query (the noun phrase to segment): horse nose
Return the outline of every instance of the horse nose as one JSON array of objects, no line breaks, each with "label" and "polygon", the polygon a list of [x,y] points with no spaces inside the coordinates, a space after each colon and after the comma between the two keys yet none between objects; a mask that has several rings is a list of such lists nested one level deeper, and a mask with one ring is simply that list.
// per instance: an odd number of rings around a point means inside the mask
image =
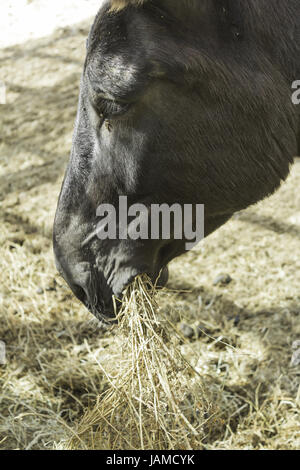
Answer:
[{"label": "horse nose", "polygon": [[92,275],[91,268],[89,263],[79,263],[71,267],[71,277],[69,280],[69,284],[74,293],[78,298],[82,302],[86,305],[88,304],[92,305],[96,299],[93,298],[92,279]]},{"label": "horse nose", "polygon": [[83,262],[71,265],[64,265],[56,259],[56,264],[58,269],[60,273],[67,283],[75,295],[80,301],[86,305],[91,304],[93,300],[91,297],[91,286],[92,276],[90,264],[86,262]]},{"label": "horse nose", "polygon": [[85,305],[87,305],[89,302],[89,298],[88,291],[82,285],[73,283],[69,281],[68,282],[69,286],[77,298]]}]

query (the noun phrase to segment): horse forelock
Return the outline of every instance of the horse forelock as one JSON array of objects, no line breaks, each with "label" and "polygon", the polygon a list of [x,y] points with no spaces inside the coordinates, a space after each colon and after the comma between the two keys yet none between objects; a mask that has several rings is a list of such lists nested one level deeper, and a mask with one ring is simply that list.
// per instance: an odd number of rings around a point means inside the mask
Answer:
[{"label": "horse forelock", "polygon": [[118,11],[123,9],[128,6],[140,6],[148,0],[111,0],[111,10],[114,11]]}]

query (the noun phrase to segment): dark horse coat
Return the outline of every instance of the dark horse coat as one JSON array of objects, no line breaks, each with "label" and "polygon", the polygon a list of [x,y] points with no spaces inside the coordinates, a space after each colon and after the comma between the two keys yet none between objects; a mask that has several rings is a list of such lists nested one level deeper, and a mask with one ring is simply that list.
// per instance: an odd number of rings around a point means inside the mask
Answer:
[{"label": "dark horse coat", "polygon": [[123,289],[137,274],[146,272],[154,279],[161,273],[161,283],[167,279],[166,267],[170,260],[184,252],[185,240],[177,240],[171,236],[169,240],[100,240],[97,236],[97,207],[105,202],[117,206],[119,196],[127,196],[130,204],[143,203],[151,210],[151,204],[205,204],[205,235],[210,234],[237,212],[273,193],[287,176],[294,156],[299,153],[299,107],[292,102],[293,83],[300,78],[300,0],[111,0],[104,3],[93,24],[88,39],[71,154],[59,200],[54,227],[54,248],[58,267],[73,291],[96,316],[110,315],[112,308],[112,294],[120,296]]}]

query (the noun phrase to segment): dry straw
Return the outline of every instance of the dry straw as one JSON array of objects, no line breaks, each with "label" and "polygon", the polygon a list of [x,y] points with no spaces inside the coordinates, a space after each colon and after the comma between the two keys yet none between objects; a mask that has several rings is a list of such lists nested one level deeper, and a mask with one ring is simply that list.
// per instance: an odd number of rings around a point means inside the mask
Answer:
[{"label": "dry straw", "polygon": [[154,287],[147,278],[138,277],[125,293],[121,312],[118,316],[119,329],[123,337],[123,359],[118,373],[114,376],[109,375],[101,363],[99,365],[108,382],[108,388],[98,399],[95,408],[87,411],[78,426],[75,436],[70,441],[66,447],[76,449],[83,447],[101,449],[192,449],[201,448],[201,442],[204,436],[205,412],[209,406],[203,390],[200,377],[190,364],[183,358],[176,346],[179,339],[165,317],[158,318]]}]

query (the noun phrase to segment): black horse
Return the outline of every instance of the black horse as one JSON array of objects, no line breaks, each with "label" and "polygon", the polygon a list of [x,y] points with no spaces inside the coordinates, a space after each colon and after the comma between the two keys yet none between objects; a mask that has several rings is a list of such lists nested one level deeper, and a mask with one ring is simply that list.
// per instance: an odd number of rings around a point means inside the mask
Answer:
[{"label": "black horse", "polygon": [[151,210],[152,204],[205,204],[205,236],[209,234],[226,222],[237,211],[241,210],[273,193],[287,176],[294,157],[299,153],[300,134],[299,117],[300,107],[292,102],[293,82],[300,78],[300,1],[295,0],[113,0],[104,3],[93,24],[87,42],[87,51],[81,82],[78,110],[71,154],[59,199],[54,227],[54,247],[57,266],[74,293],[98,318],[112,315],[112,295],[120,296],[125,286],[137,275],[145,272],[154,280],[160,275],[161,285],[167,281],[167,264],[185,251],[185,241],[171,235],[169,239],[114,239],[100,240],[97,234],[97,208],[104,203],[118,207],[119,196],[127,196],[130,203],[142,203]]}]

